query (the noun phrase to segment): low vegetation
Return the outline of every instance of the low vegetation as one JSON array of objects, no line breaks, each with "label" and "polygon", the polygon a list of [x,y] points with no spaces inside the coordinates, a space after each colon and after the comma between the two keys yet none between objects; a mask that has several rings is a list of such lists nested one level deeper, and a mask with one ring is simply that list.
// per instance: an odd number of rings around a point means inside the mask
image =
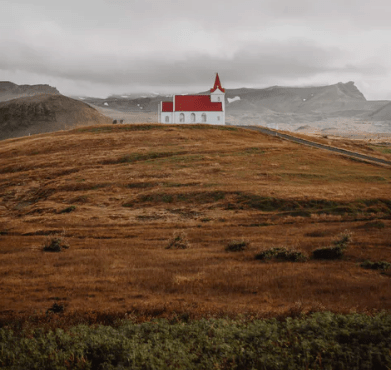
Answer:
[{"label": "low vegetation", "polygon": [[169,241],[167,247],[166,245],[166,249],[185,249],[189,248],[190,244],[186,233],[182,231],[175,231]]},{"label": "low vegetation", "polygon": [[346,231],[335,241],[334,241],[332,246],[315,249],[312,253],[314,259],[320,259],[331,260],[338,259],[342,258],[349,244],[352,240],[350,232]]},{"label": "low vegetation", "polygon": [[45,240],[42,250],[45,252],[60,252],[64,249],[68,249],[70,247],[69,246],[64,239],[64,238],[56,236],[57,237],[50,237]]},{"label": "low vegetation", "polygon": [[373,369],[386,370],[391,367],[391,314],[382,313],[372,317],[362,314],[336,315],[329,312],[324,312],[296,318],[288,318],[282,321],[273,320],[254,320],[249,322],[240,320],[217,319],[183,322],[170,322],[166,320],[156,320],[140,324],[124,321],[115,327],[109,326],[90,326],[80,325],[65,331],[60,329],[46,332],[40,329],[30,330],[17,334],[6,328],[0,329],[0,367],[5,370],[18,369],[125,369],[235,369],[240,370],[257,369],[280,370],[322,369],[351,370]]},{"label": "low vegetation", "polygon": [[360,264],[360,266],[367,269],[380,270],[385,271],[389,269],[391,265],[391,264],[385,261],[380,261],[374,262],[367,260]]},{"label": "low vegetation", "polygon": [[72,206],[67,207],[61,210],[59,213],[68,213],[72,212],[76,210],[76,206],[72,205]]},{"label": "low vegetation", "polygon": [[233,240],[228,243],[225,249],[226,251],[231,252],[238,252],[246,250],[249,246],[251,244],[247,241],[242,239],[243,240]]},{"label": "low vegetation", "polygon": [[383,221],[378,220],[374,221],[368,222],[363,225],[360,226],[360,228],[367,229],[384,229],[385,227],[385,223]]},{"label": "low vegetation", "polygon": [[260,260],[270,260],[272,259],[280,261],[299,262],[306,262],[307,258],[302,252],[288,249],[284,247],[276,247],[269,249],[265,250],[255,255],[255,259]]}]

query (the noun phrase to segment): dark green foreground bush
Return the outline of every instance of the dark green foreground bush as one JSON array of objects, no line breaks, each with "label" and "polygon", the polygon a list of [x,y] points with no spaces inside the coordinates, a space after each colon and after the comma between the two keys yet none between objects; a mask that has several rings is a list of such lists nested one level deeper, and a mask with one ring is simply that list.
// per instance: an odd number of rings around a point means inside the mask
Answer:
[{"label": "dark green foreground bush", "polygon": [[284,321],[272,320],[239,321],[221,319],[171,323],[166,320],[158,320],[141,324],[124,321],[119,327],[101,326],[91,327],[80,325],[66,331],[60,330],[45,332],[41,329],[31,330],[16,336],[11,330],[4,328],[0,329],[0,369],[203,369],[287,369],[291,370],[300,369],[348,370],[365,369],[388,370],[391,366],[391,314],[383,313],[373,317],[360,314],[340,315],[324,312],[301,318],[288,318]]}]

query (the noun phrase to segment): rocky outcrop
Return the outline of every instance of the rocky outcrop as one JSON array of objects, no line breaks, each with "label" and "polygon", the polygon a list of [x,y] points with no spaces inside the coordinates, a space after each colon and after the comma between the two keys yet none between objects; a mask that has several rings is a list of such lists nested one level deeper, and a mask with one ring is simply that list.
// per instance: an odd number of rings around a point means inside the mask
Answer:
[{"label": "rocky outcrop", "polygon": [[37,95],[15,99],[0,103],[0,139],[4,139],[41,133],[52,132],[81,126],[101,124],[110,124],[113,120],[101,114],[95,109],[84,103],[64,96],[59,94],[37,94]]},{"label": "rocky outcrop", "polygon": [[0,81],[0,101],[6,101],[18,98],[39,95],[43,94],[56,95],[60,95],[59,91],[54,87],[47,85],[18,85],[8,81]]}]

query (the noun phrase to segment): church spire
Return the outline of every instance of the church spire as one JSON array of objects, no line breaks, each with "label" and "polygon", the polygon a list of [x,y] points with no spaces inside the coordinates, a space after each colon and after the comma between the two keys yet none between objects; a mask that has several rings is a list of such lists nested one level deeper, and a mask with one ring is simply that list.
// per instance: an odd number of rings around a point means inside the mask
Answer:
[{"label": "church spire", "polygon": [[225,89],[223,88],[222,88],[218,73],[216,73],[216,76],[214,86],[210,91],[212,93],[218,88],[221,92],[225,93]]}]

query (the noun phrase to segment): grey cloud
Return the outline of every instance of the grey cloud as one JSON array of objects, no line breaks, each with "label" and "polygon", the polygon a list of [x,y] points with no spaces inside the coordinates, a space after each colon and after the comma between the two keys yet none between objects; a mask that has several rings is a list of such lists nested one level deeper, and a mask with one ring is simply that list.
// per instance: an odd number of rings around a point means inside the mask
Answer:
[{"label": "grey cloud", "polygon": [[18,69],[40,74],[72,80],[101,84],[124,86],[134,85],[167,87],[172,86],[190,86],[209,82],[211,74],[218,72],[226,77],[226,83],[243,84],[261,84],[265,81],[299,77],[303,78],[313,76],[320,73],[339,71],[353,71],[359,73],[372,73],[372,69],[367,66],[345,65],[338,65],[338,61],[344,54],[341,50],[334,48],[322,48],[306,40],[293,40],[289,42],[261,43],[254,43],[246,45],[233,54],[232,58],[215,57],[202,53],[193,53],[182,59],[169,59],[151,55],[147,58],[117,58],[109,55],[86,57],[74,55],[70,58],[58,58],[48,55],[46,50],[41,52],[21,43],[14,44],[6,43],[0,44],[7,57],[0,59],[0,70],[13,70]]}]

